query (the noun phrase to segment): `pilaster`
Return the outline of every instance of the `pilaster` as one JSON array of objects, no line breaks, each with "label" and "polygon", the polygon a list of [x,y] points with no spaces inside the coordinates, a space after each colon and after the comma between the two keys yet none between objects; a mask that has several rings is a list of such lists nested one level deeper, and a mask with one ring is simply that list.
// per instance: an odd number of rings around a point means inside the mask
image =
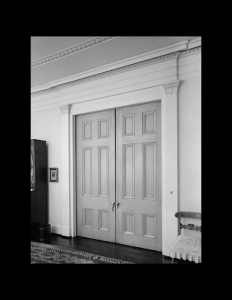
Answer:
[{"label": "pilaster", "polygon": [[61,145],[62,149],[61,148],[62,154],[62,166],[60,180],[61,178],[62,200],[62,235],[66,236],[70,236],[71,235],[70,226],[70,191],[69,186],[70,182],[69,179],[70,175],[69,168],[70,164],[69,162],[70,156],[69,141],[70,131],[69,133],[70,111],[71,106],[70,104],[66,104],[64,105],[59,105],[59,107],[61,111],[62,116],[60,117],[62,118],[61,125],[62,129],[61,136],[62,141]]},{"label": "pilaster", "polygon": [[163,207],[162,214],[163,225],[162,230],[162,237],[163,243],[162,248],[163,254],[168,256],[170,249],[170,245],[175,239],[177,235],[177,220],[174,215],[178,210],[178,163],[177,159],[178,155],[177,132],[177,103],[179,79],[173,81],[164,83],[161,85],[163,89],[164,95],[161,103],[162,103],[161,111],[162,111],[162,148],[162,201],[164,205]]}]

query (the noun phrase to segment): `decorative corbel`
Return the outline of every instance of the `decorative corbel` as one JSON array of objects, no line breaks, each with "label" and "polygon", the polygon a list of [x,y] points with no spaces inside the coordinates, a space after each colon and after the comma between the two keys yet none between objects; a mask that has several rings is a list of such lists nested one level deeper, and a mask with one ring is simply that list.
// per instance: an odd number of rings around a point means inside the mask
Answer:
[{"label": "decorative corbel", "polygon": [[69,114],[71,108],[71,104],[67,104],[63,105],[59,105],[59,107],[61,111],[62,114]]},{"label": "decorative corbel", "polygon": [[162,86],[164,90],[165,95],[176,93],[177,93],[179,83],[179,79],[174,81],[173,81],[165,83],[166,84],[162,84]]}]

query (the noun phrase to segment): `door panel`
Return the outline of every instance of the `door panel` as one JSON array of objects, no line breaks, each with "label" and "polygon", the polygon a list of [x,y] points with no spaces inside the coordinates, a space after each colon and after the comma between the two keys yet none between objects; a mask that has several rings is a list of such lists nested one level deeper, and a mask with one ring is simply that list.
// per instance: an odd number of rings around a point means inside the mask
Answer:
[{"label": "door panel", "polygon": [[76,121],[77,143],[76,147],[77,151],[77,234],[80,236],[107,241],[115,242],[115,210],[112,212],[112,202],[115,202],[115,110],[100,112],[77,116]]},{"label": "door panel", "polygon": [[116,242],[122,244],[160,251],[162,250],[161,229],[161,141],[160,102],[147,104],[139,105],[116,109],[116,200],[119,204],[116,210]]}]

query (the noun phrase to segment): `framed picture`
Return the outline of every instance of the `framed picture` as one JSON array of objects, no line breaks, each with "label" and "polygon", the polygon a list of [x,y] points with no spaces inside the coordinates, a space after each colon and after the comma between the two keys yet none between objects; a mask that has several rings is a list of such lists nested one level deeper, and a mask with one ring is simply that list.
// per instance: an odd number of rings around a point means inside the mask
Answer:
[{"label": "framed picture", "polygon": [[58,182],[58,168],[49,168],[49,181],[52,182]]}]

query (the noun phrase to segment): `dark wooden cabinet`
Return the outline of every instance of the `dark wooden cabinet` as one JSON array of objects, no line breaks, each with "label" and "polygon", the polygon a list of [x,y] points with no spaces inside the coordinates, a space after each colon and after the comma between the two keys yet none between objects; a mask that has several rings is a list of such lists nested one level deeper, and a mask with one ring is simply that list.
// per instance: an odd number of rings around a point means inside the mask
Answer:
[{"label": "dark wooden cabinet", "polygon": [[36,237],[39,233],[39,227],[44,224],[48,223],[48,204],[47,195],[48,189],[47,191],[48,183],[47,176],[48,172],[47,165],[47,150],[46,141],[32,139],[31,142],[31,235]]},{"label": "dark wooden cabinet", "polygon": [[32,139],[31,142],[31,189],[36,191],[39,190],[47,189],[47,172],[48,174],[47,167],[47,150],[46,141]]}]

